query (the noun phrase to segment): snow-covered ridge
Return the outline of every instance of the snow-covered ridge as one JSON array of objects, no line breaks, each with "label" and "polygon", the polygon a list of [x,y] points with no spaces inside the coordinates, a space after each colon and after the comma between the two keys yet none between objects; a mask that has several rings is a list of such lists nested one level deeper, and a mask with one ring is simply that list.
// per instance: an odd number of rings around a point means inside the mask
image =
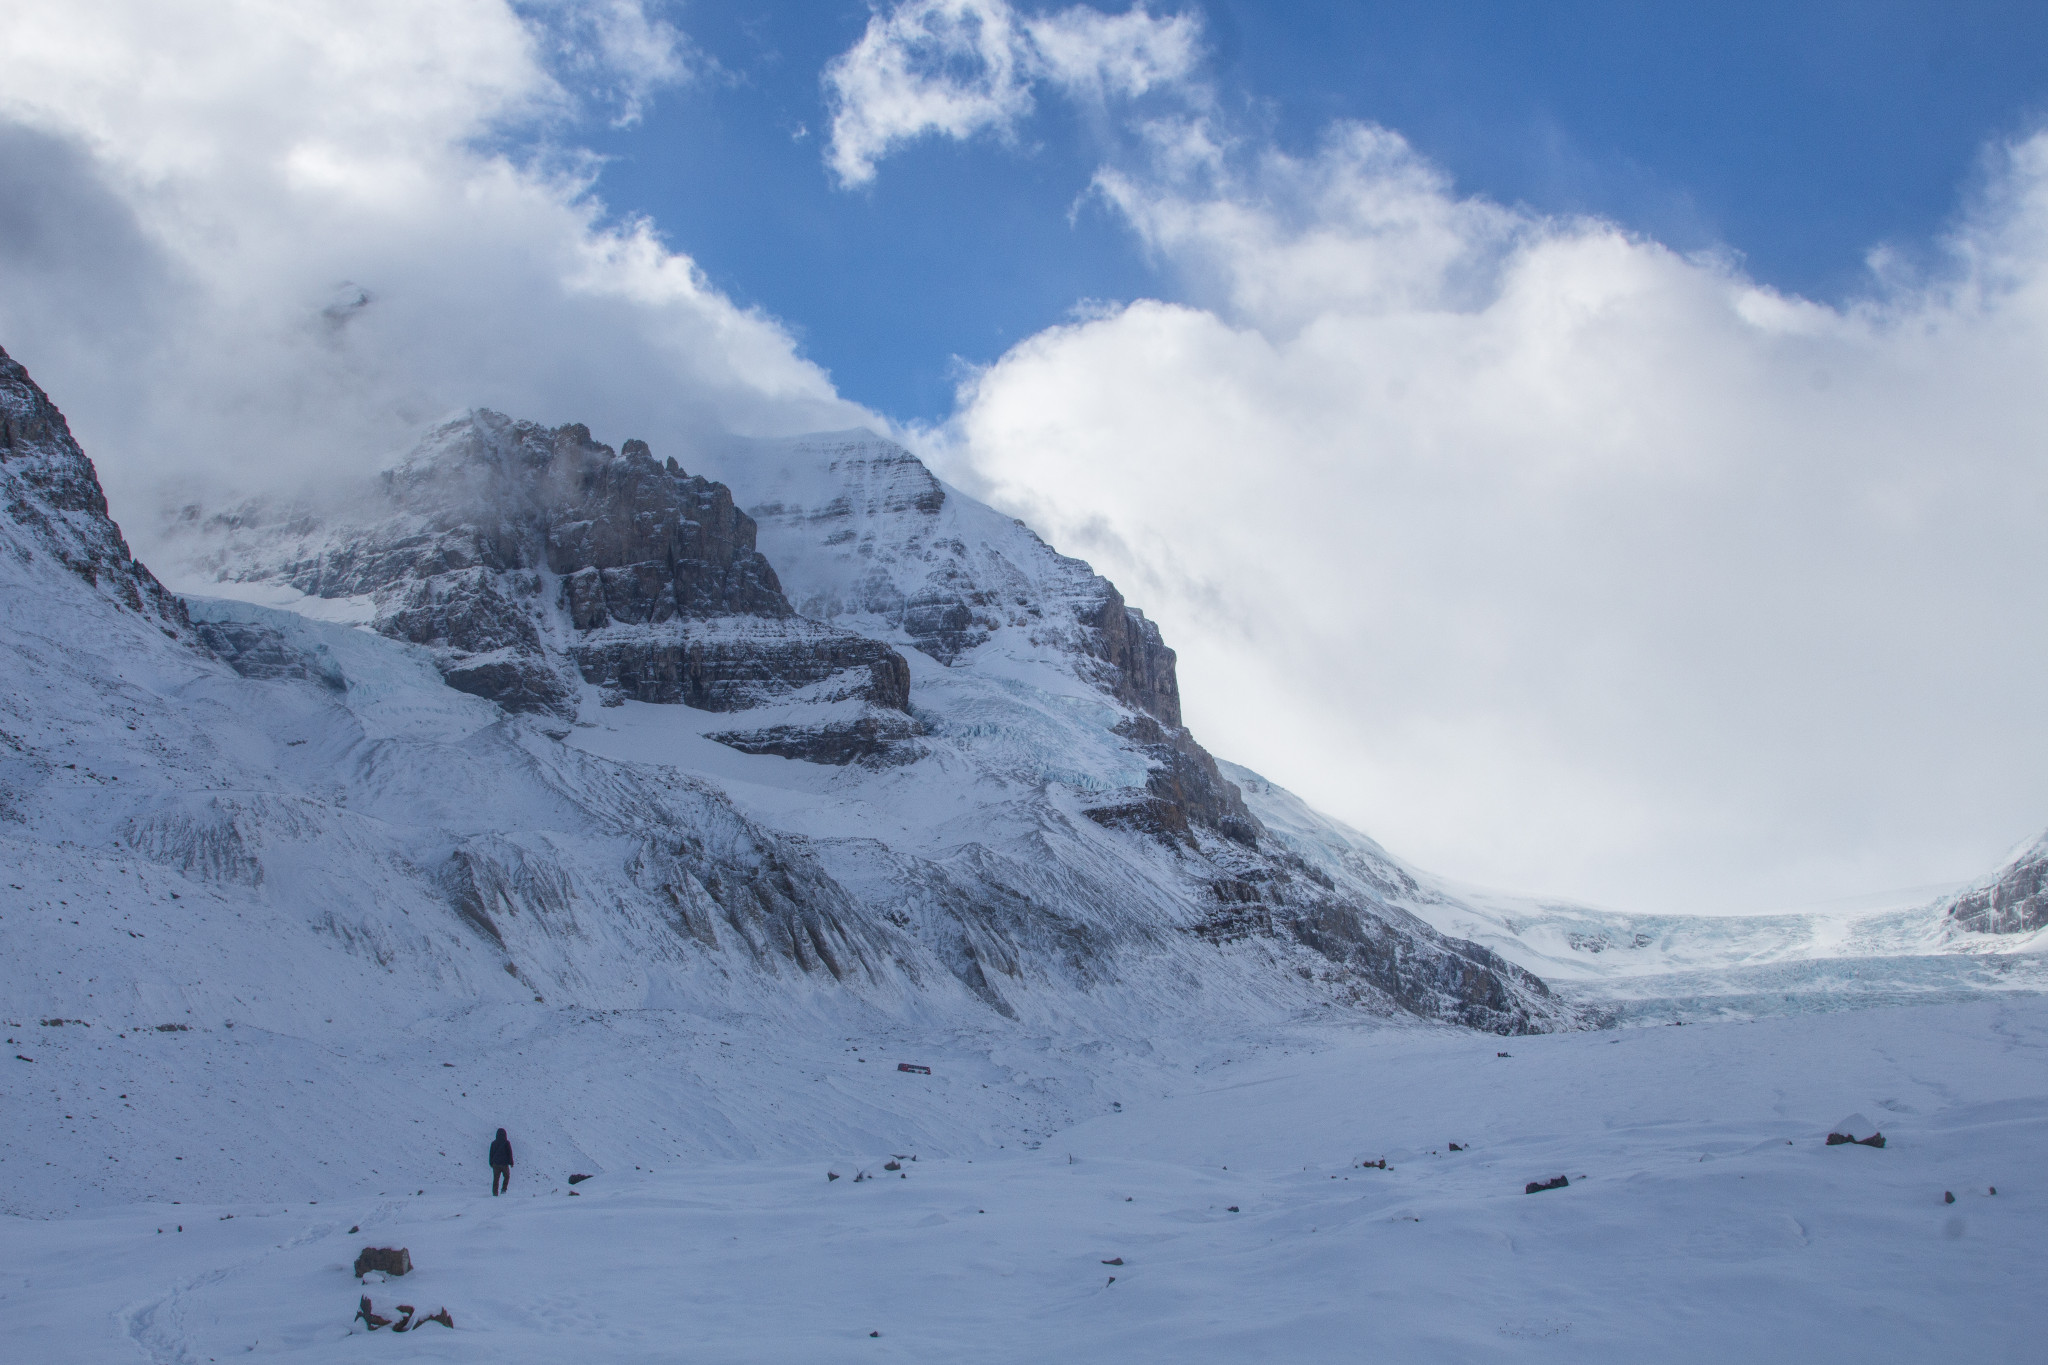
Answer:
[{"label": "snow-covered ridge", "polygon": [[[952,560],[984,638],[940,660],[896,621],[866,633],[798,613],[724,488],[576,432],[486,419],[452,435],[454,464],[416,463],[350,505],[256,515],[198,513],[181,524],[191,616],[79,573],[37,538],[65,512],[28,485],[0,522],[16,553],[0,554],[0,856],[9,868],[0,918],[0,1016],[13,1036],[55,1018],[116,1052],[21,1044],[9,1104],[64,1106],[0,1137],[0,1198],[17,1211],[144,1196],[186,1179],[263,1189],[307,1174],[285,1158],[242,1168],[200,1158],[225,1106],[247,1105],[293,1133],[335,1132],[336,1115],[413,1131],[364,1054],[399,1057],[434,1039],[481,1057],[501,1038],[582,1054],[632,1016],[648,1066],[691,1069],[736,1028],[797,1069],[829,1038],[885,1036],[1004,1055],[1157,1057],[1163,1041],[1312,1017],[1447,1021],[1502,1033],[1569,1027],[1583,1019],[1530,975],[1298,860],[1266,838],[1194,738],[1171,723],[1170,654],[1099,578],[949,489],[937,512],[946,534],[889,541],[872,521],[874,553],[899,565]],[[719,710],[583,668],[579,644],[644,650],[713,642],[744,662],[793,638],[861,652],[819,676],[727,675],[756,691]],[[977,1131],[1019,1140],[1094,1103],[1103,1069],[1045,1060],[1032,1109],[971,1097],[947,1143]],[[844,1126],[846,1111],[780,1073],[775,1127],[690,1128],[682,1149],[748,1151]],[[566,1153],[584,1149],[576,1090],[517,1066],[515,1091],[497,1096]],[[50,418],[9,452],[97,488]],[[145,582],[88,494],[71,495],[81,536],[131,583]],[[476,667],[527,669],[554,701],[479,695]],[[761,1080],[711,1068],[701,1099],[724,1112],[767,1113],[740,1096]],[[659,1132],[666,1098],[606,1119],[627,1154]],[[121,1148],[46,1146],[82,1107]],[[578,626],[569,585],[592,568],[606,619]],[[294,1072],[260,1107],[239,1080],[276,1066]],[[162,1043],[143,1078],[124,1050],[143,1036]],[[385,1166],[423,1174],[435,1157],[408,1147]],[[648,563],[667,576],[667,595],[633,594]],[[882,660],[894,660],[896,696],[878,698]],[[1013,590],[1000,611],[985,598],[998,573]]]}]

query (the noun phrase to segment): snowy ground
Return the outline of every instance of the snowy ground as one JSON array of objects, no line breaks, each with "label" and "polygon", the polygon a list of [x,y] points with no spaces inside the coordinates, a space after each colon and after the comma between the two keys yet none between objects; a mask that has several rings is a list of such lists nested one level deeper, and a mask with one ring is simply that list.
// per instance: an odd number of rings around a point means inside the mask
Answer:
[{"label": "snowy ground", "polygon": [[[982,1094],[971,1050],[934,1042],[929,1090],[885,1064],[845,1060],[833,1083],[868,1088],[859,1122],[779,1156],[607,1169],[575,1192],[541,1148],[526,1152],[510,1197],[491,1200],[473,1158],[459,1174],[414,1188],[272,1203],[167,1202],[104,1208],[47,1221],[0,1219],[0,1315],[8,1360],[902,1361],[2038,1360],[2047,1323],[2039,1232],[2048,1213],[2048,1002],[2036,997],[1500,1040],[1431,1027],[1302,1029],[1248,1040],[1231,1053],[1123,1070],[1107,1111],[1054,1133],[1033,1149],[960,1139],[960,1124],[934,1123],[920,1109],[943,1092]],[[399,1302],[452,1311],[456,1328],[370,1336],[349,1326],[364,1289],[386,1311]],[[360,1246],[403,1245],[416,1273],[388,1284],[359,1286],[345,1268]],[[1885,1149],[1823,1146],[1823,1135],[1853,1110],[1886,1132]],[[951,1127],[953,1150],[875,1140],[892,1115],[903,1131]],[[995,1067],[986,1101],[995,1106],[1014,1083]],[[1536,1196],[1525,1182],[1567,1175],[1571,1184]]]}]

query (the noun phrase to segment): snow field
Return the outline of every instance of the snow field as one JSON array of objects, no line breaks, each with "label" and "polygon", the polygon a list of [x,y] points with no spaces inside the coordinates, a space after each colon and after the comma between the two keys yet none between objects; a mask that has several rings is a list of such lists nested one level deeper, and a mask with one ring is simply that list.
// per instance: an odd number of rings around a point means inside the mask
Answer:
[{"label": "snow field", "polygon": [[[1907,1361],[2035,1359],[2043,1327],[2041,1150],[2048,1141],[2048,1001],[2015,997],[1985,1002],[1502,1040],[1435,1028],[1302,1028],[1282,1045],[1124,1073],[1122,1107],[1057,1132],[1036,1150],[990,1146],[881,1167],[914,1144],[876,1143],[865,1122],[800,1159],[715,1160],[603,1172],[570,1195],[564,1170],[524,1146],[510,1196],[489,1198],[479,1159],[459,1183],[329,1200],[127,1205],[55,1220],[0,1220],[0,1314],[9,1324],[9,1359],[44,1361],[406,1358],[497,1362],[810,1361]],[[371,1337],[348,1321],[364,1291],[380,1307],[451,1308],[457,1329]],[[358,1286],[345,1266],[369,1244],[409,1246],[417,1272],[383,1285]],[[1825,1148],[1824,1133],[1852,1110],[1877,1116],[1889,1146]],[[918,1124],[919,1091],[874,1084],[868,1117]],[[1570,1188],[1526,1196],[1523,1184],[1559,1174]]]}]

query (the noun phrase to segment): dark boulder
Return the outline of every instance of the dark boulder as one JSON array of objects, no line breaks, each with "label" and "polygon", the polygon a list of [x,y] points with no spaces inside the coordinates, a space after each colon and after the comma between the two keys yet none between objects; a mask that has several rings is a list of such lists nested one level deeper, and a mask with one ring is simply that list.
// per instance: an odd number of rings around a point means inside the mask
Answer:
[{"label": "dark boulder", "polygon": [[354,1262],[354,1273],[358,1278],[372,1271],[377,1271],[392,1276],[403,1276],[413,1269],[408,1249],[364,1247]]}]

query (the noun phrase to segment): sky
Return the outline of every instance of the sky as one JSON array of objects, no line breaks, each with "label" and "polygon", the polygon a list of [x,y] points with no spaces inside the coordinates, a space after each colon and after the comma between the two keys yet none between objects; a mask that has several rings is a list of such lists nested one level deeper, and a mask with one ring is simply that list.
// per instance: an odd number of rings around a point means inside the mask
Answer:
[{"label": "sky", "polygon": [[2048,17],[2020,4],[1724,4],[1699,12],[1602,3],[1040,8],[994,0],[755,6],[639,0],[310,0],[287,7],[195,0],[27,0],[0,16],[0,341],[50,389],[101,466],[116,513],[144,553],[167,506],[375,467],[444,413],[480,404],[688,454],[712,436],[874,425],[1110,576],[1167,631],[1196,735],[1431,869],[1467,880],[1642,910],[1765,910],[1970,878],[2048,824],[2048,724],[2043,723],[2048,307]]}]

